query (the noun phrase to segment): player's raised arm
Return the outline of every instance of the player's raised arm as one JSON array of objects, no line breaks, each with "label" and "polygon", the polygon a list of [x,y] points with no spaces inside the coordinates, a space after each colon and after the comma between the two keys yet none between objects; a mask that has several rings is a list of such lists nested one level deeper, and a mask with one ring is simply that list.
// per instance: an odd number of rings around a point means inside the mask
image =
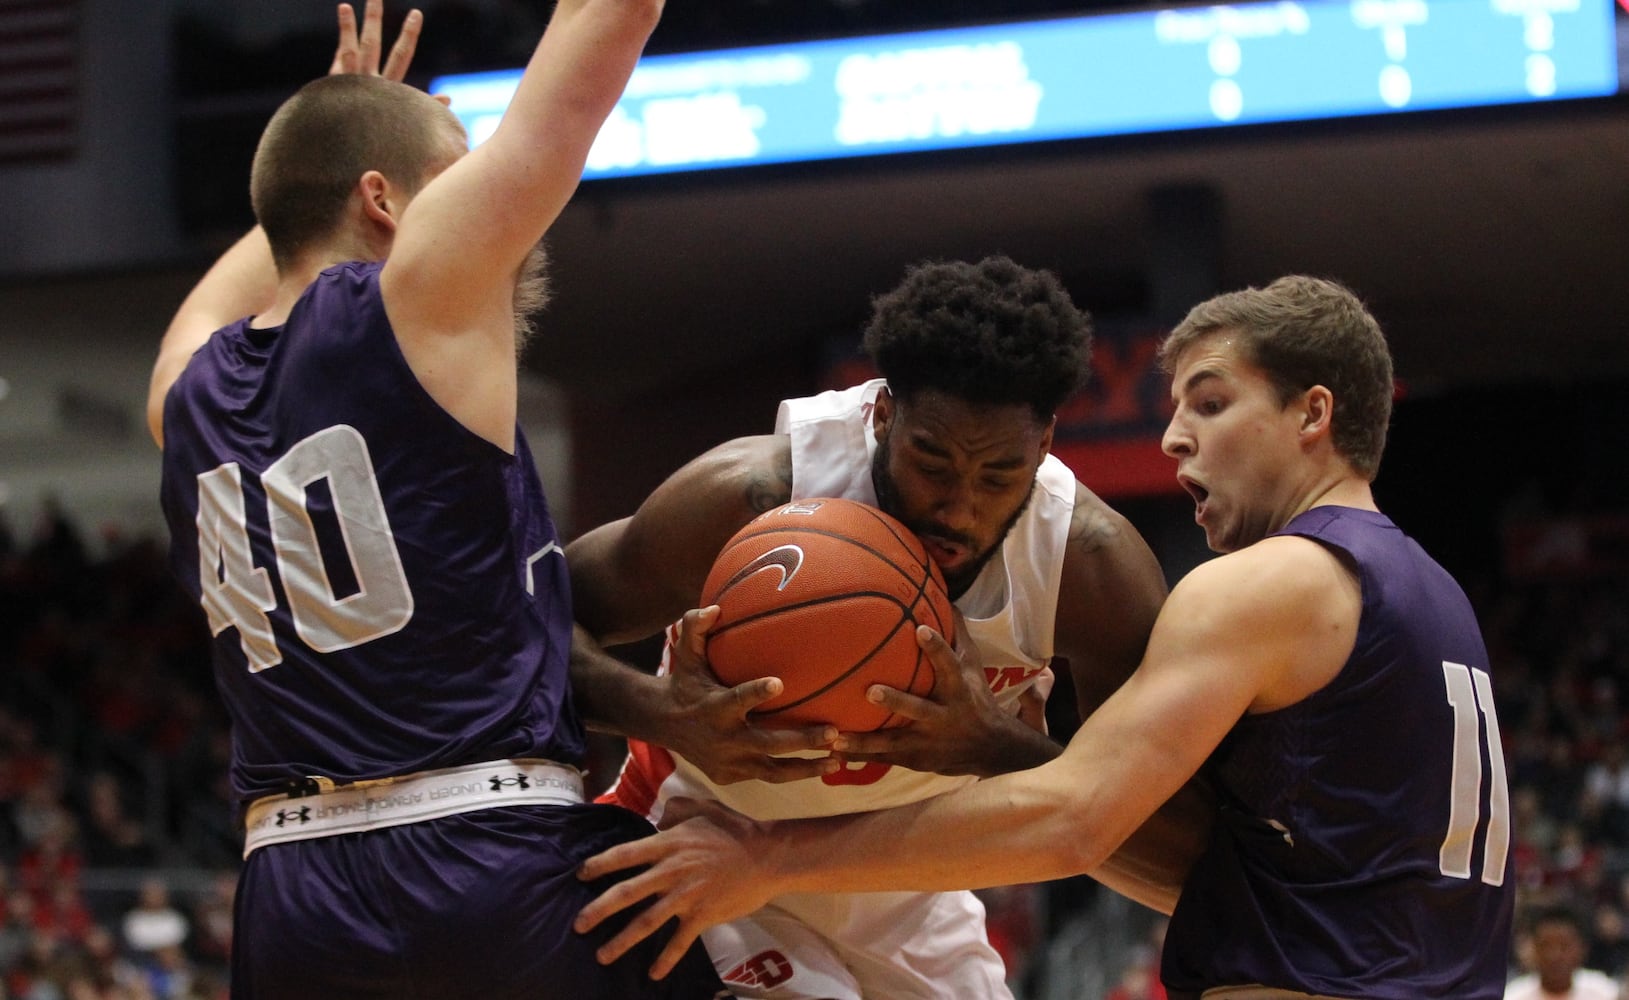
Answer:
[{"label": "player's raised arm", "polygon": [[[513,419],[513,406],[485,408],[481,400],[495,395],[512,399],[515,283],[521,267],[576,188],[595,136],[621,95],[661,10],[663,0],[560,0],[495,134],[428,183],[403,215],[380,280],[386,306],[410,364],[436,400],[481,435],[507,446]],[[505,370],[499,359],[507,359],[508,382],[469,381],[471,373]]]}]

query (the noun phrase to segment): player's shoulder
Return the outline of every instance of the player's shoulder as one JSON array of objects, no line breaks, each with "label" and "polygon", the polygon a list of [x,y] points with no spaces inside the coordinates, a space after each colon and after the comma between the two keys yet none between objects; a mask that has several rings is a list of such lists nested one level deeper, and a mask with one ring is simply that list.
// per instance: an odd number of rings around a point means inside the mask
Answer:
[{"label": "player's shoulder", "polygon": [[791,449],[786,436],[772,434],[740,437],[726,441],[704,452],[680,468],[658,491],[664,494],[677,494],[692,512],[720,507],[742,523],[754,516],[791,499],[792,485]]},{"label": "player's shoulder", "polygon": [[1067,558],[1099,563],[1146,562],[1154,557],[1133,523],[1083,483],[1071,479],[1073,486],[1069,521]]},{"label": "player's shoulder", "polygon": [[1204,561],[1185,574],[1171,591],[1169,602],[1176,610],[1204,609],[1237,622],[1254,622],[1263,627],[1300,617],[1302,612],[1344,595],[1350,575],[1333,552],[1313,540],[1298,536],[1275,535],[1233,552]]},{"label": "player's shoulder", "polygon": [[791,465],[791,448],[788,436],[783,434],[739,436],[714,446],[687,463],[681,472],[713,478],[754,478],[767,475],[784,477],[790,490]]}]

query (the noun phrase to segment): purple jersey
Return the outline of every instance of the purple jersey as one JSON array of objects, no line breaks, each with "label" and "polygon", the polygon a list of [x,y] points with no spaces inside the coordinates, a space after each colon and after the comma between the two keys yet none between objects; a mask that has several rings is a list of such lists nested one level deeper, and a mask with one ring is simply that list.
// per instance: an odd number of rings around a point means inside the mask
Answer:
[{"label": "purple jersey", "polygon": [[284,790],[290,780],[317,774],[344,783],[501,758],[538,757],[577,764],[584,740],[569,697],[567,666],[573,618],[564,558],[525,442],[518,431],[514,456],[473,434],[434,402],[417,380],[399,349],[379,292],[379,265],[354,263],[329,269],[305,292],[282,327],[252,330],[245,320],[217,332],[193,357],[165,401],[162,499],[170,530],[172,567],[209,616],[216,676],[234,726],[232,784],[241,800]]},{"label": "purple jersey", "polygon": [[1221,795],[1221,812],[1210,842],[1183,889],[1166,938],[1161,976],[1173,992],[1252,984],[1329,996],[1388,1000],[1451,997],[1461,1000],[1498,1000],[1503,996],[1515,882],[1510,866],[1508,794],[1485,648],[1471,605],[1459,585],[1386,517],[1378,513],[1326,505],[1297,516],[1280,533],[1312,538],[1341,555],[1361,581],[1362,610],[1353,653],[1333,682],[1298,704],[1240,720],[1217,750],[1206,769]]}]

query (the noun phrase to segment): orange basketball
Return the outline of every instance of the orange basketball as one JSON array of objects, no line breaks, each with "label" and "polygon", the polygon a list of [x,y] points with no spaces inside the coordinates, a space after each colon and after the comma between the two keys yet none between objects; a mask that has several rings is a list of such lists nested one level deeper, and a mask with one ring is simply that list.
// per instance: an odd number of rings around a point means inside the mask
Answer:
[{"label": "orange basketball", "polygon": [[762,514],[742,528],[721,550],[704,584],[701,605],[718,604],[722,612],[708,636],[707,655],[719,679],[730,685],[765,676],[781,677],[783,692],[753,712],[761,722],[792,724],[829,723],[846,732],[865,732],[909,721],[865,700],[865,690],[876,682],[923,696],[933,687],[933,667],[914,639],[917,624],[926,624],[953,641],[954,621],[942,574],[913,533],[894,518],[870,506],[843,499],[817,498],[792,502]]}]

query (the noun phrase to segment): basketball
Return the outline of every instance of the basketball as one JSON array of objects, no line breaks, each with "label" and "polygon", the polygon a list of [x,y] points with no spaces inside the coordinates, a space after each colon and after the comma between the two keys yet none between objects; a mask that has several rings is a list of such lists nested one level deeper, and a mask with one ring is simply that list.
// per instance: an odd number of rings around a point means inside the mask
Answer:
[{"label": "basketball", "polygon": [[707,654],[715,674],[727,685],[778,675],[785,685],[781,693],[753,711],[755,722],[791,725],[829,723],[846,732],[866,732],[910,721],[866,700],[865,690],[877,683],[925,696],[934,684],[933,667],[916,643],[915,628],[925,623],[953,642],[954,620],[942,573],[913,533],[894,518],[870,506],[843,499],[819,498],[795,501],[762,514],[742,528],[720,551],[704,584],[701,605],[719,604],[720,614],[707,638]]}]

